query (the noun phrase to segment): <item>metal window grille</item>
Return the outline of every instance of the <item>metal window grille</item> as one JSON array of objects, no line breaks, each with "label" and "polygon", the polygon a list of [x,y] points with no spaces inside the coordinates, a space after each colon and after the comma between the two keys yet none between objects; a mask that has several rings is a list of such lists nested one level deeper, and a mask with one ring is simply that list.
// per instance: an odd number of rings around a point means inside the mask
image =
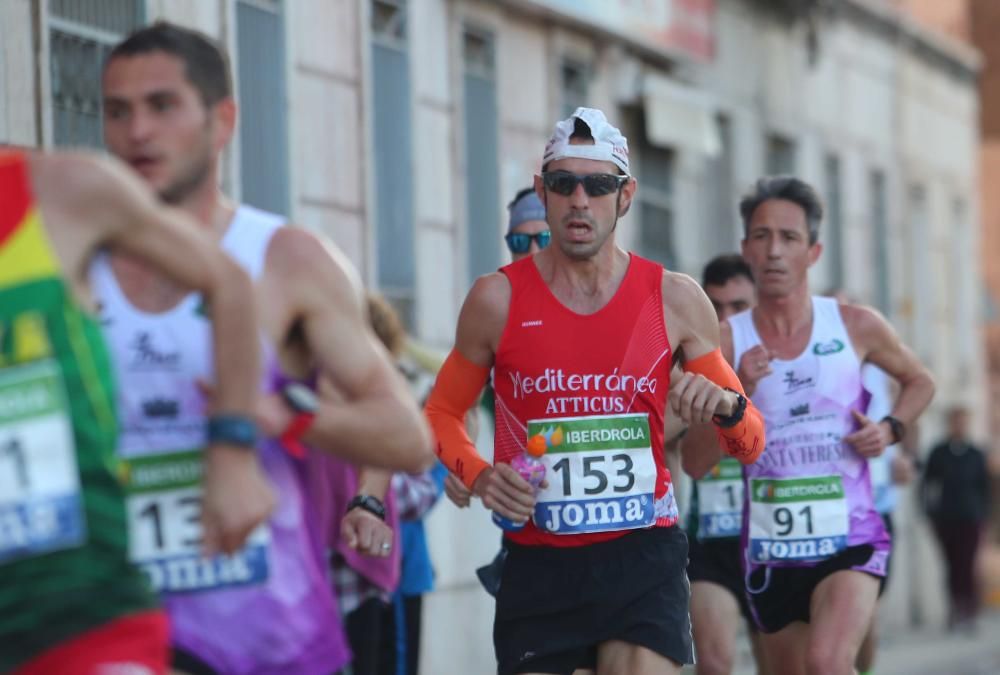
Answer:
[{"label": "metal window grille", "polygon": [[464,119],[465,141],[467,248],[469,281],[496,269],[500,261],[500,230],[499,160],[498,133],[499,119],[495,77],[495,41],[490,32],[467,28],[463,38],[464,74]]},{"label": "metal window grille", "polygon": [[870,174],[870,214],[874,243],[875,301],[877,308],[888,317],[891,310],[891,291],[890,280],[888,202],[886,178],[884,173],[874,169]]},{"label": "metal window grille", "polygon": [[765,165],[768,175],[793,175],[796,170],[796,147],[793,141],[777,135],[769,135],[766,142],[766,150]]},{"label": "metal window grille", "polygon": [[380,197],[375,206],[377,274],[379,289],[396,307],[407,326],[414,326],[416,282],[412,142],[411,93],[407,31],[407,6],[404,0],[372,0],[372,54],[374,173]]},{"label": "metal window grille", "polygon": [[591,76],[590,67],[585,63],[572,59],[565,59],[562,64],[561,71],[562,99],[563,103],[562,107],[563,117],[569,117],[578,107],[588,105],[589,87]]},{"label": "metal window grille", "polygon": [[128,33],[140,26],[143,20],[143,0],[49,0],[50,68],[53,115],[53,139],[56,146],[83,146],[98,147],[102,146],[100,76],[104,61],[111,48]]},{"label": "metal window grille", "polygon": [[742,236],[742,226],[736,227],[736,214],[733,171],[733,142],[732,125],[727,115],[717,114],[714,120],[720,143],[720,150],[716,156],[706,159],[706,174],[709,179],[703,189],[703,194],[707,201],[704,212],[710,221],[706,223],[705,233],[709,235],[707,255],[713,255],[732,251]]},{"label": "metal window grille", "polygon": [[279,213],[287,213],[289,208],[288,145],[284,25],[281,2],[274,0],[241,0],[236,4],[238,75],[241,116],[239,127],[240,139],[241,193],[243,201],[260,208]]},{"label": "metal window grille", "polygon": [[[676,159],[674,150],[654,146],[643,134],[638,150],[638,174],[641,178],[643,189],[637,192],[641,222],[640,233],[640,253],[672,269],[677,269],[678,259],[675,238],[675,171]],[[645,129],[644,121],[640,120],[640,128]]]},{"label": "metal window grille", "polygon": [[405,49],[408,37],[407,5],[405,0],[373,0],[371,12],[371,27],[373,39],[380,43],[390,46]]},{"label": "metal window grille", "polygon": [[830,285],[834,288],[842,288],[844,283],[843,244],[843,203],[841,169],[840,160],[836,155],[830,154],[825,157],[824,166],[825,170],[826,214],[825,222],[821,232],[825,228],[825,251],[830,269]]}]

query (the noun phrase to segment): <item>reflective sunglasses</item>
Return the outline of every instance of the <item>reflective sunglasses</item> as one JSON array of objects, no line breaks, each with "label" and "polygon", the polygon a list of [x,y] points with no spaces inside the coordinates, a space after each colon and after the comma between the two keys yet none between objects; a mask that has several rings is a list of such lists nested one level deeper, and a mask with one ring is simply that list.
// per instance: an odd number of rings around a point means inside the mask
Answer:
[{"label": "reflective sunglasses", "polygon": [[574,192],[578,184],[582,183],[587,196],[598,197],[615,193],[628,180],[628,176],[603,173],[596,173],[583,175],[563,171],[543,172],[542,177],[546,189],[564,196],[569,196]]},{"label": "reflective sunglasses", "polygon": [[532,240],[534,240],[540,250],[544,248],[550,243],[551,234],[550,231],[546,230],[535,234],[517,233],[508,233],[505,237],[506,242],[509,249],[512,253],[519,254],[527,253],[530,249]]}]

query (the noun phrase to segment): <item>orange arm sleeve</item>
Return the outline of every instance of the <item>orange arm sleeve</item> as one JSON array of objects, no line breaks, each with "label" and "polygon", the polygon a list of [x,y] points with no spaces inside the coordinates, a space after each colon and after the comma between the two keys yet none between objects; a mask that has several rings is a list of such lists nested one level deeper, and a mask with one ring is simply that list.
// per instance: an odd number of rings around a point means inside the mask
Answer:
[{"label": "orange arm sleeve", "polygon": [[490,466],[479,454],[465,427],[465,415],[477,402],[487,381],[490,369],[473,363],[453,349],[439,372],[436,381],[425,406],[425,413],[436,439],[436,451],[442,463],[470,489],[481,472]]},{"label": "orange arm sleeve", "polygon": [[[743,418],[734,427],[724,428],[717,427],[720,444],[726,452],[744,464],[751,464],[759,458],[763,451],[765,443],[765,427],[763,418],[759,411],[748,398]],[[685,363],[683,367],[684,371],[702,375],[718,385],[746,395],[736,374],[723,356],[720,349],[715,350]]]}]

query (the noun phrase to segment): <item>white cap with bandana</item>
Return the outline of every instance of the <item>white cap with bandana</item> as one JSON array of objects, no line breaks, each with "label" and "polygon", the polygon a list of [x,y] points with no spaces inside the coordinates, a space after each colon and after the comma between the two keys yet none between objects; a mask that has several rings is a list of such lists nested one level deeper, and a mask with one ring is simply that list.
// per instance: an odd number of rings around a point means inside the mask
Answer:
[{"label": "white cap with bandana", "polygon": [[[558,122],[544,152],[542,166],[552,161],[565,158],[578,158],[614,162],[626,175],[630,175],[627,139],[621,134],[620,130],[609,123],[601,110],[579,106],[570,118]],[[577,119],[588,127],[594,140],[594,144],[571,144],[570,140],[576,125]]]}]

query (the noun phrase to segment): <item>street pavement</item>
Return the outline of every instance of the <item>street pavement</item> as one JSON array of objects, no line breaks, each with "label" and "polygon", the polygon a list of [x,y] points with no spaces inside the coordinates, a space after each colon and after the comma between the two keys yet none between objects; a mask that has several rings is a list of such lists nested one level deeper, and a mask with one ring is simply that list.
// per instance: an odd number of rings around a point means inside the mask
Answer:
[{"label": "street pavement", "polygon": [[1000,675],[1000,611],[992,610],[980,619],[976,634],[948,633],[941,629],[925,629],[887,638],[882,645],[876,661],[875,674],[881,675]]},{"label": "street pavement", "polygon": [[[875,675],[1000,675],[1000,610],[994,608],[981,616],[976,634],[948,633],[942,628],[923,628],[899,634],[885,636],[880,646],[874,671]],[[755,670],[749,650],[742,647],[747,642],[741,637],[737,666],[733,675],[755,675]],[[692,668],[685,668],[685,675],[694,672]]]}]

